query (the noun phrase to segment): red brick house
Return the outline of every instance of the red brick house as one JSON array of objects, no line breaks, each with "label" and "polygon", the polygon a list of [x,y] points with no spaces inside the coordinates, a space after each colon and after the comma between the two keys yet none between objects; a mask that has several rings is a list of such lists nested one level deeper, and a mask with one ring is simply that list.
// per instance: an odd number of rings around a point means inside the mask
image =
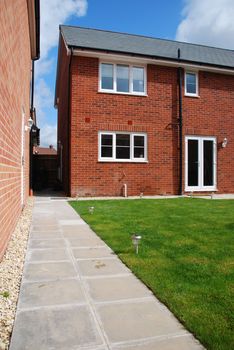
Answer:
[{"label": "red brick house", "polygon": [[129,195],[180,194],[193,191],[204,192],[234,193],[234,51],[167,40],[163,40],[134,35],[68,26],[61,26],[60,30],[55,105],[58,110],[58,149],[60,168],[60,178],[67,194],[85,196],[107,196],[127,194]]},{"label": "red brick house", "polygon": [[[4,252],[11,234],[14,229],[22,209],[29,194],[29,190],[30,136],[33,136],[30,132],[29,121],[35,120],[35,115],[33,105],[33,91],[30,92],[33,86],[33,60],[39,59],[39,0],[1,0],[0,9],[0,260]],[[38,131],[34,124],[33,132]]]}]

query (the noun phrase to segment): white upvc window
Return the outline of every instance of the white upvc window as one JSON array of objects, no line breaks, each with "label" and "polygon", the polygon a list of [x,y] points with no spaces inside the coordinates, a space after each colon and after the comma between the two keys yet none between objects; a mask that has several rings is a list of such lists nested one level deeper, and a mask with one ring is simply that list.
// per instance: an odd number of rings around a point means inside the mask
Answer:
[{"label": "white upvc window", "polygon": [[185,93],[186,96],[197,97],[198,97],[199,94],[198,89],[198,72],[190,71],[185,71],[184,81]]},{"label": "white upvc window", "polygon": [[146,95],[146,67],[144,66],[124,64],[125,63],[118,63],[100,62],[99,69],[99,92],[105,92],[123,94]]},{"label": "white upvc window", "polygon": [[99,161],[131,162],[147,162],[147,133],[139,133],[119,132],[99,131],[98,144],[99,153],[98,158]]}]

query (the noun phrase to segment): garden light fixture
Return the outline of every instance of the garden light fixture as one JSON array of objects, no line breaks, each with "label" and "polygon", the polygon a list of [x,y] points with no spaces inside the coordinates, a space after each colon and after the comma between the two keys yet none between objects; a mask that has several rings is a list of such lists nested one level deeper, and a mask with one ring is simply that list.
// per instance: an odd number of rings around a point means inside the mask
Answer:
[{"label": "garden light fixture", "polygon": [[94,207],[92,206],[90,207],[89,208],[89,213],[92,214],[93,214],[94,210]]},{"label": "garden light fixture", "polygon": [[136,254],[138,254],[138,249],[139,243],[142,237],[139,235],[133,234],[131,238],[132,238],[132,242],[135,248]]}]

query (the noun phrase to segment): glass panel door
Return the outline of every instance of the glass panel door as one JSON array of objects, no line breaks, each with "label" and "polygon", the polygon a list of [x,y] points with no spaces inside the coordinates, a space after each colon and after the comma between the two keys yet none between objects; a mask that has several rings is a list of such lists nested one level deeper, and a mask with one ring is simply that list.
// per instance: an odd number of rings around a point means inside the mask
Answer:
[{"label": "glass panel door", "polygon": [[188,186],[198,186],[198,173],[199,169],[198,150],[198,140],[190,139],[188,141],[188,164],[187,168],[188,176]]},{"label": "glass panel door", "polygon": [[203,186],[213,186],[214,184],[214,169],[213,165],[214,161],[213,142],[212,140],[204,140],[203,143]]},{"label": "glass panel door", "polygon": [[190,136],[186,136],[185,141],[186,146],[185,153],[185,191],[212,191],[216,189],[216,141],[215,137],[206,137]]}]

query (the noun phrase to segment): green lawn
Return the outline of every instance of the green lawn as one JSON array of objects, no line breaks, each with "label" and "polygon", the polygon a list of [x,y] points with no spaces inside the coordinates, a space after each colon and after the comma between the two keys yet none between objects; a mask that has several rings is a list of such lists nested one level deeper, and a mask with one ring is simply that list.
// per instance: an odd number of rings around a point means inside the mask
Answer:
[{"label": "green lawn", "polygon": [[[203,344],[208,349],[234,350],[233,328],[234,323],[233,296],[233,266],[234,201],[196,199],[188,198],[173,199],[157,200],[150,199],[126,200],[87,201],[70,202],[71,204],[83,218],[94,230],[119,256],[122,260],[154,293]],[[143,235],[138,257],[134,252],[131,240],[132,233]],[[95,206],[94,215],[88,213],[88,206]]]}]

